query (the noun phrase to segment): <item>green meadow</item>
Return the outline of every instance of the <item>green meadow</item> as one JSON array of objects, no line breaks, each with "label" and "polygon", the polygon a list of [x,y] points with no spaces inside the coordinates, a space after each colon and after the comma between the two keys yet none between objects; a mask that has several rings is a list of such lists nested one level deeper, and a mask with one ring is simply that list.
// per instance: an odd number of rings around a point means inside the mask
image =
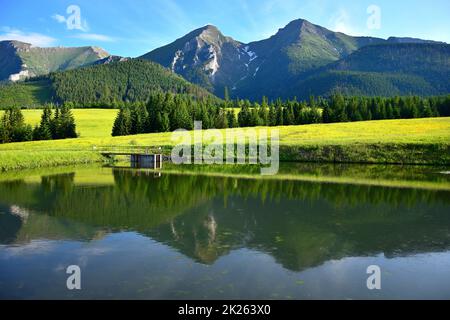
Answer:
[{"label": "green meadow", "polygon": [[[433,164],[446,165],[450,164],[450,118],[425,118],[427,119],[391,120],[345,123],[278,127],[280,135],[280,156],[282,161],[340,162],[413,164]],[[82,163],[98,162],[103,160],[96,150],[102,148],[132,146],[171,147],[178,142],[171,139],[172,133],[143,134],[133,136],[111,137],[111,128],[118,110],[96,109],[77,109],[73,111],[80,137],[76,139],[16,143],[0,145],[0,170],[4,171],[14,169],[33,168]],[[41,110],[23,110],[26,121],[34,126],[39,122]],[[257,131],[265,128],[251,128]]]},{"label": "green meadow", "polygon": [[[80,135],[80,138],[95,137],[106,137],[111,135],[112,127],[116,116],[119,110],[111,109],[74,109],[72,112],[76,120],[77,130]],[[29,110],[22,110],[26,122],[33,126],[37,125],[40,121],[42,113],[42,110],[36,109],[31,109]],[[0,117],[5,112],[0,110]]]}]

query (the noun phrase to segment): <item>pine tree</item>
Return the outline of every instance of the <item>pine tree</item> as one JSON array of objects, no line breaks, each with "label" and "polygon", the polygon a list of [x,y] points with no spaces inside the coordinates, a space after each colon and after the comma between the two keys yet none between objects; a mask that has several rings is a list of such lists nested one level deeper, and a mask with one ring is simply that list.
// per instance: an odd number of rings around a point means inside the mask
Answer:
[{"label": "pine tree", "polygon": [[293,107],[292,105],[287,106],[289,107],[284,108],[284,113],[283,117],[284,121],[284,125],[290,126],[295,124],[295,118],[294,114]]},{"label": "pine tree", "polygon": [[32,139],[33,128],[29,125],[25,124],[25,121],[22,113],[19,108],[8,108],[2,117],[0,127],[1,127],[0,134],[0,139],[2,143],[17,142],[27,141],[31,141]]},{"label": "pine tree", "polygon": [[239,124],[238,124],[234,110],[230,110],[227,112],[228,124],[229,128],[235,128],[239,126]]},{"label": "pine tree", "polygon": [[262,125],[262,121],[259,116],[259,112],[258,112],[260,107],[259,106],[257,103],[255,103],[252,108],[250,112],[249,119],[249,125],[250,127],[254,127]]},{"label": "pine tree", "polygon": [[323,109],[322,115],[323,121],[323,123],[332,123],[334,118],[333,113],[329,105],[327,104],[326,104]]},{"label": "pine tree", "polygon": [[394,117],[394,115],[392,105],[390,102],[386,102],[388,103],[385,103],[385,113],[386,119],[393,119]]},{"label": "pine tree", "polygon": [[179,129],[183,129],[190,130],[193,128],[193,122],[188,112],[186,104],[184,100],[182,99],[176,99],[175,103],[176,107],[172,111],[170,121],[171,126],[171,130],[174,131]]},{"label": "pine tree", "polygon": [[[60,120],[60,111],[58,107],[56,107],[55,110],[55,114],[50,124],[50,130],[52,135],[52,139],[59,139],[58,135],[58,131]],[[53,105],[50,106],[53,107]]]},{"label": "pine tree", "polygon": [[337,93],[339,94],[334,94],[331,99],[331,107],[333,111],[332,118],[332,122],[347,122],[348,120],[346,109],[346,105],[344,97],[341,94]]},{"label": "pine tree", "polygon": [[63,105],[60,109],[59,119],[58,124],[56,131],[57,132],[57,136],[59,139],[76,138],[79,136],[76,132],[76,127],[75,120],[72,113],[70,109],[67,105]]},{"label": "pine tree", "polygon": [[224,129],[228,128],[229,124],[228,123],[227,113],[225,108],[220,108],[217,113],[215,120],[215,128],[218,129]]},{"label": "pine tree", "polygon": [[260,125],[262,125],[266,126],[270,125],[269,120],[269,110],[268,101],[266,97],[263,97],[262,103],[259,110],[259,117],[261,121]]},{"label": "pine tree", "polygon": [[269,114],[268,125],[271,126],[276,126],[277,122],[277,113],[275,107],[273,103],[271,103],[269,107]]},{"label": "pine tree", "polygon": [[210,116],[210,113],[205,105],[202,105],[201,108],[201,115],[202,127],[205,129],[211,129],[213,126]]},{"label": "pine tree", "polygon": [[242,105],[241,111],[240,112],[238,116],[238,119],[240,127],[247,127],[251,126],[251,110],[250,112],[251,105],[249,101],[247,100],[245,100]]},{"label": "pine tree", "polygon": [[422,117],[427,118],[433,117],[433,111],[428,103],[429,102],[424,102],[423,107],[422,105],[421,115]]},{"label": "pine tree", "polygon": [[119,112],[115,120],[113,127],[112,136],[125,136],[130,134],[131,130],[131,115],[130,111],[128,107],[122,107]]},{"label": "pine tree", "polygon": [[275,126],[283,126],[284,124],[284,108],[281,99],[278,99],[275,104],[276,118]]},{"label": "pine tree", "polygon": [[135,104],[132,109],[131,112],[131,134],[135,134],[146,133],[151,132],[146,130],[146,125],[148,117],[148,113],[146,108],[141,104]]},{"label": "pine tree", "polygon": [[157,132],[168,132],[170,129],[170,122],[169,117],[167,113],[159,112],[158,111],[156,118],[156,128]]},{"label": "pine tree", "polygon": [[52,138],[52,130],[51,132],[53,118],[52,117],[52,105],[48,104],[44,106],[43,112],[41,116],[41,120],[39,125],[35,127],[34,131],[33,132],[33,140],[51,140]]}]

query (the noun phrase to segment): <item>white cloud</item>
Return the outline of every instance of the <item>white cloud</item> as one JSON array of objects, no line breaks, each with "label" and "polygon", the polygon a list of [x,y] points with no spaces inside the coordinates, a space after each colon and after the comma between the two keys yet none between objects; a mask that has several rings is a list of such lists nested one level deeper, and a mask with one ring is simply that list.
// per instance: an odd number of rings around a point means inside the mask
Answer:
[{"label": "white cloud", "polygon": [[54,45],[56,39],[49,36],[43,34],[31,32],[24,32],[17,29],[13,29],[6,27],[1,30],[5,32],[0,34],[0,41],[7,40],[15,40],[23,42],[32,44],[33,46],[44,47],[48,47]]},{"label": "white cloud", "polygon": [[115,39],[106,35],[90,33],[79,33],[81,34],[74,35],[73,38],[81,39],[84,40],[88,40],[104,42],[114,42],[115,40]]},{"label": "white cloud", "polygon": [[53,19],[60,23],[66,23],[66,18],[64,16],[57,14],[56,14],[52,16]]}]

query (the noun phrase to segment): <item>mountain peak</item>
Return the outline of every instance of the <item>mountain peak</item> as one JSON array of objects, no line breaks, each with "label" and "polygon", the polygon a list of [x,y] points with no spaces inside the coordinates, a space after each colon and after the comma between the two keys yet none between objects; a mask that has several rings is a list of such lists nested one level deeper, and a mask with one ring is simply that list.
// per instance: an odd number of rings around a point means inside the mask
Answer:
[{"label": "mountain peak", "polygon": [[3,40],[5,41],[0,41],[0,46],[5,47],[10,47],[16,49],[28,49],[32,47],[32,44],[19,41],[15,40]]},{"label": "mountain peak", "polygon": [[203,29],[206,30],[220,32],[220,31],[217,26],[210,24],[208,24],[204,26]]},{"label": "mountain peak", "polygon": [[203,35],[219,35],[223,37],[223,35],[219,29],[215,26],[210,24],[208,24],[193,31],[184,36],[182,39],[187,38],[192,38],[199,37]]},{"label": "mountain peak", "polygon": [[311,24],[310,22],[304,19],[300,18],[298,19],[296,19],[290,22],[285,26],[288,27],[294,27],[292,26],[300,27],[304,24],[306,23]]}]

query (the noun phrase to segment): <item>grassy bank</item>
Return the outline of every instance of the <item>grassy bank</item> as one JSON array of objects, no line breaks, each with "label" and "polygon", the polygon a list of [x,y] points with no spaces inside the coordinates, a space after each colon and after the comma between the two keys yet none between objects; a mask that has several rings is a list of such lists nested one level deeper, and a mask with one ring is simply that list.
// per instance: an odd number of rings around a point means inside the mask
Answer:
[{"label": "grassy bank", "polygon": [[102,156],[97,153],[88,151],[27,151],[23,150],[3,151],[0,151],[0,172],[5,171],[39,168],[80,164],[85,164],[99,162],[103,162],[104,160]]},{"label": "grassy bank", "polygon": [[[283,161],[340,162],[359,163],[430,164],[450,165],[450,118],[430,118],[428,119],[393,120],[347,123],[280,127],[276,128],[280,133],[280,156]],[[67,152],[66,161],[76,161],[78,151],[81,158],[92,153],[92,159],[98,160],[98,154],[94,151],[94,147],[122,146],[165,146],[169,148],[175,144],[170,133],[148,134],[120,137],[109,137],[113,117],[112,110],[93,110],[77,110],[75,115],[82,138],[76,139],[53,141],[41,141],[0,145],[0,168],[13,168],[16,161],[23,164],[19,168],[26,167],[26,163],[35,166],[40,166],[39,162],[50,163],[43,158],[45,154],[51,158],[51,154],[55,153],[56,158]],[[20,154],[30,158],[29,154],[43,154],[30,161],[22,160]],[[85,112],[95,112],[97,116],[90,116]],[[106,122],[111,123],[106,129]]]},{"label": "grassy bank", "polygon": [[434,165],[450,165],[450,144],[442,143],[386,143],[372,144],[357,143],[346,145],[293,145],[281,146],[280,151],[280,161],[310,162],[331,163],[347,163],[388,164],[411,164]]}]

